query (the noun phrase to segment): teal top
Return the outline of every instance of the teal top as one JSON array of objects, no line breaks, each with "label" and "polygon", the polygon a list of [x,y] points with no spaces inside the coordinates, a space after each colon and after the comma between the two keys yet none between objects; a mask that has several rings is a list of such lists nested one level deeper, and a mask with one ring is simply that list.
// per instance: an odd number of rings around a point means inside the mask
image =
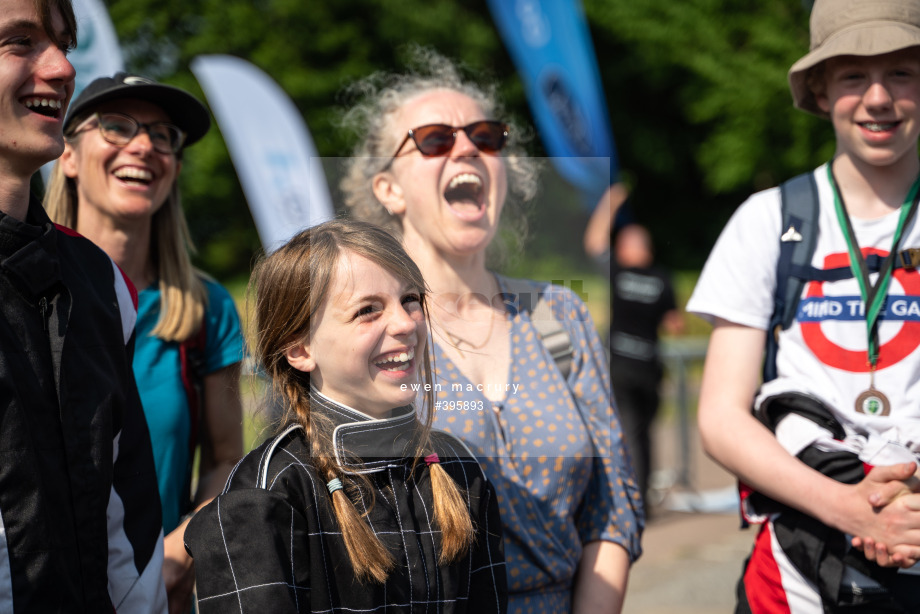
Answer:
[{"label": "teal top", "polygon": [[[178,526],[184,504],[189,498],[191,462],[189,447],[191,424],[188,401],[181,377],[179,343],[165,341],[150,335],[160,315],[160,293],[158,285],[153,285],[139,292],[138,316],[133,367],[151,438],[162,510],[163,530],[166,535]],[[209,374],[241,361],[243,353],[240,319],[232,297],[219,283],[204,279],[208,295],[206,315],[206,344],[203,372]]]}]

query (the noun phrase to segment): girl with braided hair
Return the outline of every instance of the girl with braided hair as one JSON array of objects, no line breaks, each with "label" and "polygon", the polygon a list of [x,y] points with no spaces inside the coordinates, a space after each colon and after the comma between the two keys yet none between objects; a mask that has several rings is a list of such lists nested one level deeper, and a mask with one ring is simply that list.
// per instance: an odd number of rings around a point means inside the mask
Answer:
[{"label": "girl with braided hair", "polygon": [[[336,219],[302,232],[257,265],[252,284],[255,290],[254,352],[287,409],[280,433],[248,454],[234,470],[223,493],[194,517],[186,534],[186,546],[195,558],[200,612],[243,612],[388,611],[505,612],[507,596],[500,522],[495,494],[469,450],[455,437],[431,429],[432,402],[424,280],[415,264],[391,235],[371,224]],[[416,411],[416,396],[427,400]]]}]

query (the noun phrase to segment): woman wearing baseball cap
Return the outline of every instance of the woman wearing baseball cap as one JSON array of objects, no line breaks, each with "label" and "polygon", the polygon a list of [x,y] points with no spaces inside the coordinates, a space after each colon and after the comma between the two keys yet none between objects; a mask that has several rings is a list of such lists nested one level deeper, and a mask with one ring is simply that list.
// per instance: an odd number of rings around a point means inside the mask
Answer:
[{"label": "woman wearing baseball cap", "polygon": [[[105,250],[129,276],[139,292],[134,370],[152,441],[161,500],[165,540],[164,575],[172,614],[189,610],[194,579],[192,561],[184,549],[183,535],[187,520],[182,516],[199,508],[219,493],[234,463],[242,456],[241,409],[238,384],[242,347],[239,318],[228,291],[191,266],[191,242],[179,198],[178,180],[184,148],[201,139],[210,128],[209,114],[201,102],[185,91],[138,76],[122,73],[92,81],[71,105],[64,122],[65,150],[55,167],[43,201],[53,221],[75,229]],[[202,445],[196,492],[190,493],[192,460],[198,442]]]},{"label": "woman wearing baseball cap", "polygon": [[[817,230],[812,230],[799,220],[782,221],[782,193],[777,187],[751,196],[731,218],[710,255],[687,309],[714,323],[705,366],[699,404],[700,431],[706,451],[756,493],[742,504],[748,520],[763,523],[738,588],[738,612],[920,612],[920,576],[898,572],[920,560],[920,495],[911,491],[920,437],[920,273],[895,255],[920,254],[920,227],[916,213],[920,180],[920,0],[816,0],[811,17],[811,51],[792,66],[788,76],[795,107],[831,120],[837,140],[834,158],[812,172]],[[805,282],[791,325],[773,329],[774,287],[787,287],[776,263],[785,246],[817,237]],[[776,337],[775,377],[759,385],[768,334]]]}]

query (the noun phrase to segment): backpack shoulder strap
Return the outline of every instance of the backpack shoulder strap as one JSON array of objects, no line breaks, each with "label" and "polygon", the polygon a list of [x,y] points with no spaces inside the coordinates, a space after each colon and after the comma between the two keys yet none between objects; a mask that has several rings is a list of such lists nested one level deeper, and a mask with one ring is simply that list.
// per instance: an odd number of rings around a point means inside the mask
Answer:
[{"label": "backpack shoulder strap", "polygon": [[540,292],[536,298],[535,305],[531,295],[534,289],[532,283],[526,280],[505,278],[505,286],[518,297],[519,304],[524,308],[534,305],[531,311],[531,320],[543,344],[555,362],[563,377],[567,379],[571,371],[571,365],[574,351],[569,334],[553,314],[552,309],[544,293]]},{"label": "backpack shoulder strap", "polygon": [[190,456],[194,456],[194,452],[199,440],[199,428],[204,400],[204,370],[207,335],[207,314],[205,314],[198,332],[181,343],[179,348],[181,368],[181,378],[188,402],[191,425],[189,439]]},{"label": "backpack shoulder strap", "polygon": [[776,282],[774,293],[774,309],[767,334],[767,351],[764,367],[764,382],[776,378],[776,359],[778,334],[789,327],[794,320],[799,301],[810,270],[817,239],[819,207],[817,188],[813,171],[795,177],[780,185],[782,220],[779,257],[777,261]]}]

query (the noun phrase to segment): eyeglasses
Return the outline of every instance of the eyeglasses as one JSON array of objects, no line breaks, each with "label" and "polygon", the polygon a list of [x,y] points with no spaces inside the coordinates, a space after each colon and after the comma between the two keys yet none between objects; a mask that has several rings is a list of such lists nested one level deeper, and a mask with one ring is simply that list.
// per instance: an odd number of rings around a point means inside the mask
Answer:
[{"label": "eyeglasses", "polygon": [[116,113],[97,113],[92,116],[79,128],[75,132],[80,132],[89,121],[95,119],[100,130],[102,137],[108,142],[119,147],[123,147],[127,145],[138,135],[141,130],[145,130],[149,136],[153,149],[159,153],[168,154],[178,153],[181,149],[187,134],[175,125],[165,122],[142,123],[127,115]]},{"label": "eyeglasses", "polygon": [[484,120],[475,122],[462,127],[455,127],[443,124],[431,124],[422,126],[409,130],[407,134],[388,163],[386,169],[390,166],[407,142],[411,139],[424,156],[429,157],[445,155],[452,150],[459,132],[462,130],[479,151],[486,153],[497,153],[504,147],[508,134],[509,125],[493,120]]}]

